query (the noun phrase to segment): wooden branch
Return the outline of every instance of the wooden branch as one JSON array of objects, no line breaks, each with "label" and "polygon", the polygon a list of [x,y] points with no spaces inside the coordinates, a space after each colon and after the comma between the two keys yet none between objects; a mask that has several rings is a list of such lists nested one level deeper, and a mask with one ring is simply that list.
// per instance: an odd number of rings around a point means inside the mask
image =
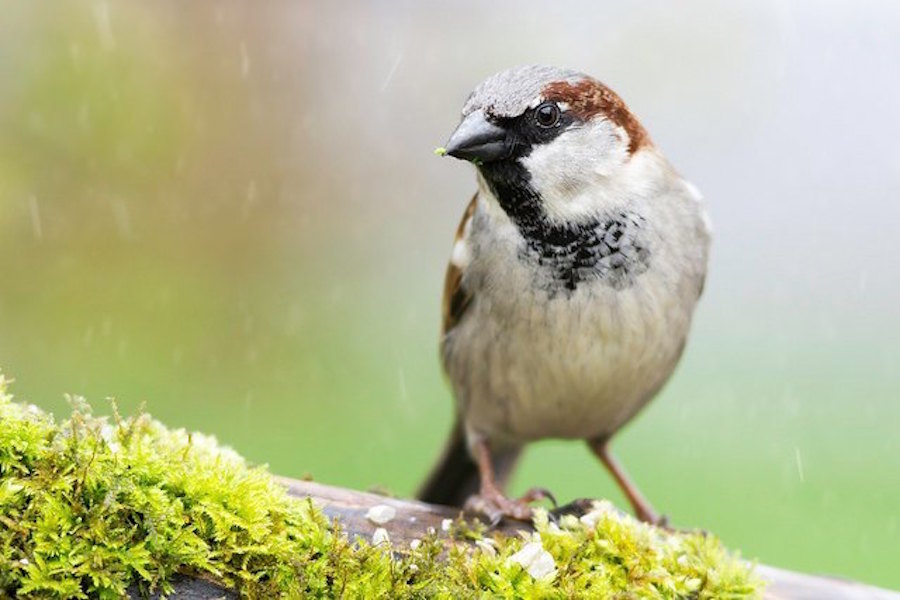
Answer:
[{"label": "wooden branch", "polygon": [[[388,505],[396,510],[396,517],[384,525],[395,547],[407,546],[413,539],[421,538],[430,527],[440,532],[445,519],[454,519],[459,516],[459,509],[427,504],[412,500],[397,499],[325,485],[319,483],[280,478],[292,496],[312,499],[330,519],[339,519],[345,532],[352,539],[356,536],[370,540],[376,528],[365,516],[369,508],[376,505]],[[825,576],[806,575],[760,564],[756,570],[768,583],[764,598],[771,600],[900,600],[900,594],[866,585]],[[184,577],[175,582],[176,597],[192,600],[211,600],[221,598],[238,598],[235,594],[204,581]],[[527,524],[505,524],[500,527],[501,532],[513,534],[521,530],[531,530]]]}]

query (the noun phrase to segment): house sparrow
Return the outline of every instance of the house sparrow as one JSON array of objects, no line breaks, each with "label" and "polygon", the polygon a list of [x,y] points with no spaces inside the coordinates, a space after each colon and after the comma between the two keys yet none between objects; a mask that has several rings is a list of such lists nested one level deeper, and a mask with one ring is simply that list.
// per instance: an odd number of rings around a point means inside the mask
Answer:
[{"label": "house sparrow", "polygon": [[537,487],[518,500],[507,498],[502,487],[524,444],[544,438],[583,439],[612,475],[643,522],[663,522],[609,451],[610,438],[658,392],[672,373],[684,348],[694,308],[703,288],[711,231],[698,191],[676,172],[620,97],[598,80],[577,72],[544,66],[525,66],[500,72],[483,81],[465,101],[461,122],[449,140],[444,153],[476,164],[478,189],[459,223],[445,280],[441,356],[456,398],[457,421],[441,460],[418,493],[423,501],[468,507],[495,518],[530,519],[529,502],[546,495]]}]

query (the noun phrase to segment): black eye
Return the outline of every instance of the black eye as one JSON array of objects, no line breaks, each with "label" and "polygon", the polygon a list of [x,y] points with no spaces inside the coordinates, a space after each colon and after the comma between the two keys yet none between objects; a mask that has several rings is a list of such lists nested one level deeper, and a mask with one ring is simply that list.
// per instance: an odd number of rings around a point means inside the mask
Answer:
[{"label": "black eye", "polygon": [[555,126],[559,123],[560,117],[560,110],[556,104],[552,103],[545,103],[538,106],[535,110],[534,114],[536,123],[541,127],[546,128],[550,128]]}]

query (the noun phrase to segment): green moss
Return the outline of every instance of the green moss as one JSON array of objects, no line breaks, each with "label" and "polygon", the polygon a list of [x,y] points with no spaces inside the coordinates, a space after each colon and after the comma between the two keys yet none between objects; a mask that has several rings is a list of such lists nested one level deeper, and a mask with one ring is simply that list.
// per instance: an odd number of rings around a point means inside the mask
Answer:
[{"label": "green moss", "polygon": [[478,596],[520,598],[620,597],[625,598],[738,598],[758,596],[760,587],[747,566],[725,551],[715,538],[698,534],[670,534],[622,516],[604,502],[582,520],[566,516],[559,525],[549,523],[545,512],[536,519],[537,533],[527,538],[485,538],[477,528],[463,530],[476,543],[454,542],[426,532],[416,549],[352,543],[309,502],[289,497],[264,468],[248,466],[243,459],[208,436],[168,429],[145,414],[130,418],[92,416],[83,400],[73,398],[74,412],[61,423],[33,406],[13,402],[0,374],[0,595],[69,598],[120,598],[131,584],[145,591],[171,591],[170,579],[177,573],[195,574],[239,590],[244,597],[335,597],[450,598]]}]

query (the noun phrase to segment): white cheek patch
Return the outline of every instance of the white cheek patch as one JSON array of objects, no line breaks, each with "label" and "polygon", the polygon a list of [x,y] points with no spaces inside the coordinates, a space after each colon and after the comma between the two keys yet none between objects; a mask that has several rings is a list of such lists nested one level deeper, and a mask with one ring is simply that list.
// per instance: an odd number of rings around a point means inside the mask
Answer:
[{"label": "white cheek patch", "polygon": [[603,119],[580,127],[575,126],[548,143],[535,146],[529,155],[520,160],[531,175],[531,183],[543,200],[546,212],[552,220],[567,221],[586,219],[596,216],[606,208],[609,198],[604,198],[603,190],[610,191],[617,186],[609,185],[629,158],[627,134],[607,120]]}]

